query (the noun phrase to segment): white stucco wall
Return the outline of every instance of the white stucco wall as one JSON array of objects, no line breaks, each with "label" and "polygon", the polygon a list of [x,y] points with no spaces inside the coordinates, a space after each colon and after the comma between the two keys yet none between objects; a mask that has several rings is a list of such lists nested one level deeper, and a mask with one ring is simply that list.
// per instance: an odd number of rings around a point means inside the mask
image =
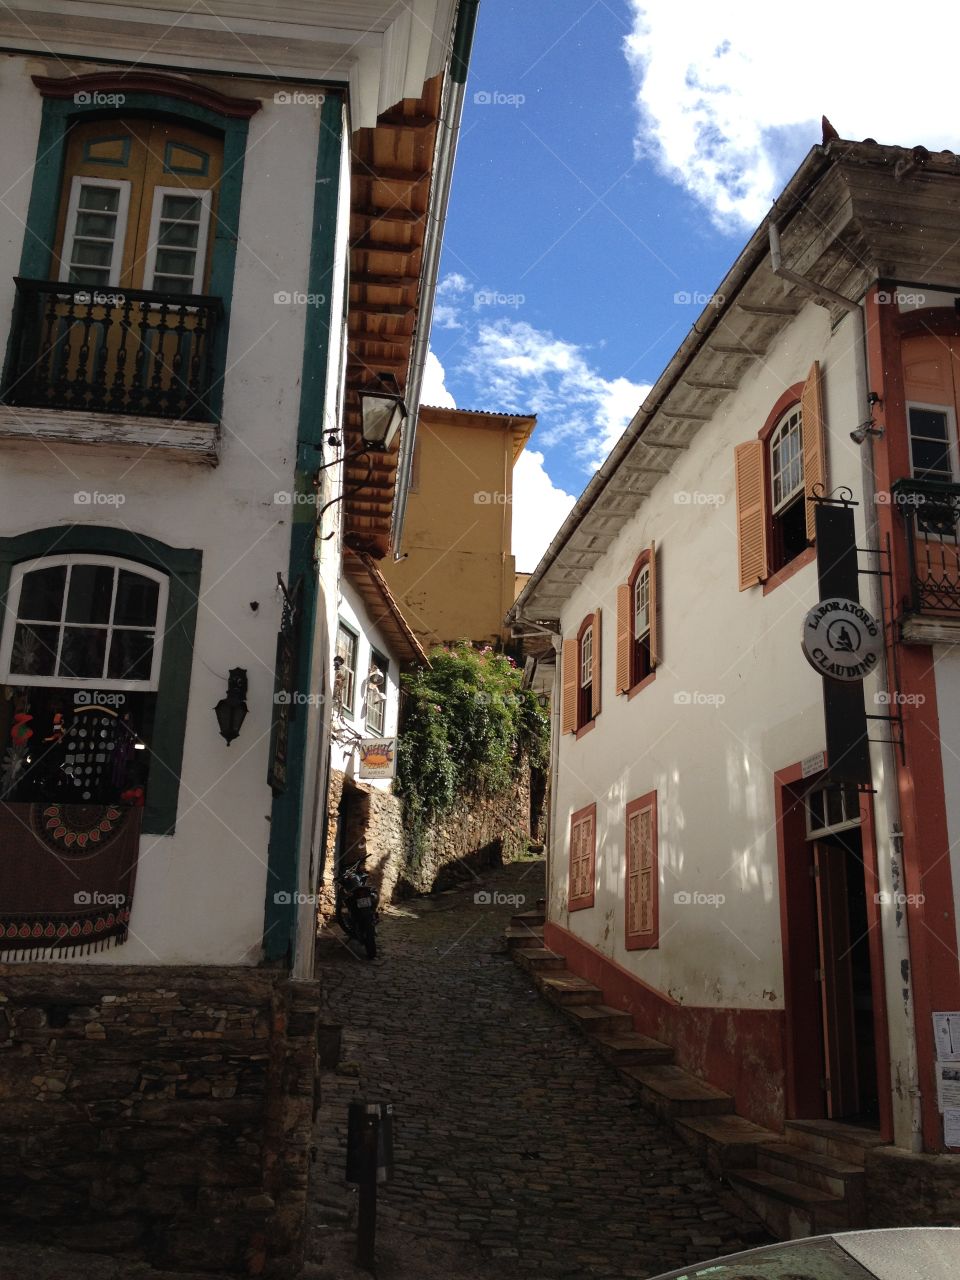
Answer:
[{"label": "white stucco wall", "polygon": [[[853,326],[849,318],[831,335],[828,313],[808,304],[677,462],[572,596],[561,617],[564,638],[574,637],[585,614],[602,607],[602,708],[594,728],[578,741],[569,734],[560,738],[555,831],[551,860],[550,917],[648,983],[686,1004],[770,1009],[783,1006],[773,773],[825,748],[820,679],[803,658],[800,647],[801,617],[818,597],[815,562],[764,596],[761,587],[738,591],[734,445],[755,438],[785,388],[804,380],[814,359],[821,360],[831,488],[845,483],[860,494],[860,458],[848,435],[857,422]],[[638,554],[656,540],[663,655],[654,680],[631,700],[615,694],[617,585],[626,580]],[[624,833],[626,803],[654,789],[658,794],[660,869],[660,946],[653,951],[627,951],[624,946]],[[567,912],[570,814],[597,801],[596,905]],[[675,903],[674,894],[681,891],[725,896],[722,906]],[[861,539],[864,513],[856,512]]]},{"label": "white stucco wall", "polygon": [[[275,503],[274,495],[293,486],[306,307],[273,303],[277,290],[307,290],[319,125],[318,108],[274,104],[272,85],[250,121],[224,393],[222,455],[217,468],[170,462],[159,450],[135,460],[115,458],[95,446],[65,449],[0,444],[0,537],[67,522],[112,525],[204,553],[176,834],[143,837],[129,940],[124,946],[89,958],[98,963],[255,963],[262,936],[271,792],[266,782],[277,632],[282,608],[275,576],[288,570],[291,508]],[[0,161],[0,190],[6,193],[0,240],[0,342],[5,343],[21,249],[41,105],[28,74],[54,69],[37,60],[7,60],[0,88],[0,114],[19,126],[8,130]],[[239,738],[230,747],[220,738],[212,708],[225,691],[227,669],[236,665],[248,669],[250,711]],[[123,495],[120,507],[76,505],[73,495],[82,490]],[[339,358],[341,307],[336,308],[331,350]],[[346,266],[346,236],[340,236],[336,274]],[[325,569],[330,596],[336,566]]]},{"label": "white stucco wall", "polygon": [[[375,625],[361,597],[349,581],[345,578],[341,580],[339,602],[339,618],[359,636],[353,719],[343,715],[342,722],[361,736],[377,736],[367,730],[363,713],[372,651],[376,650],[389,660],[388,677],[383,691],[388,699],[385,711],[383,738],[396,736],[399,705],[399,663],[396,655],[380,628]],[[334,740],[331,752],[331,768],[343,772],[347,778],[359,780],[359,752]],[[392,790],[392,781],[387,779],[363,779],[363,785],[386,791]]]}]

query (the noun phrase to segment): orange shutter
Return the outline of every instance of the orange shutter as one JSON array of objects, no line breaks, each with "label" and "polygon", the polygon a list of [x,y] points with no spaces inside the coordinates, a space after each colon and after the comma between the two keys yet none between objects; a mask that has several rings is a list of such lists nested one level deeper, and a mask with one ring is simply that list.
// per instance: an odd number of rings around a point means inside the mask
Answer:
[{"label": "orange shutter", "polygon": [[656,542],[651,543],[649,562],[649,598],[650,620],[650,665],[652,671],[660,662],[661,643],[660,630],[660,613],[658,593],[657,555]]},{"label": "orange shutter", "polygon": [[595,806],[591,805],[573,814],[571,818],[570,837],[570,864],[568,906],[571,911],[594,905],[595,848]]},{"label": "orange shutter", "polygon": [[739,579],[739,590],[744,590],[764,580],[767,575],[767,520],[764,472],[764,445],[760,440],[744,442],[735,448],[735,461]]},{"label": "orange shutter", "polygon": [[594,613],[593,628],[592,675],[592,709],[594,718],[600,713],[601,707],[601,611],[598,606]]},{"label": "orange shutter", "polygon": [[627,811],[626,904],[626,944],[628,949],[648,948],[658,945],[658,878],[656,796],[655,792],[629,804]]},{"label": "orange shutter", "polygon": [[622,583],[617,586],[617,624],[616,647],[616,692],[620,694],[628,690],[631,682],[630,675],[632,589],[629,583]]},{"label": "orange shutter", "polygon": [[[819,362],[815,361],[804,384],[801,396],[801,421],[802,431],[805,499],[809,499],[813,494],[814,486],[818,486],[818,492],[825,495],[827,476],[823,413]],[[808,540],[812,542],[815,536],[815,503],[806,501],[806,531]]]},{"label": "orange shutter", "polygon": [[574,640],[564,640],[562,651],[562,734],[570,733],[576,730],[578,663],[578,642]]}]

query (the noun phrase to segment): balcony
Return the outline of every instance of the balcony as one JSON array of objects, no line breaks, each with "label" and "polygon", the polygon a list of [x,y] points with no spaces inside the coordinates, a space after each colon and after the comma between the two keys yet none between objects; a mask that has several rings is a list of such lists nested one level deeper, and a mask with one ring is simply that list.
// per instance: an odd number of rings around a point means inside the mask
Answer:
[{"label": "balcony", "polygon": [[219,298],[116,289],[17,278],[9,363],[0,412],[0,437],[87,444],[102,440],[131,447],[164,447],[205,462],[216,462],[216,391],[219,384],[215,356],[224,314]]},{"label": "balcony", "polygon": [[960,636],[960,484],[929,480],[905,479],[892,486],[891,495],[904,520],[911,579],[902,636],[907,642],[932,643],[941,640],[956,641]]}]

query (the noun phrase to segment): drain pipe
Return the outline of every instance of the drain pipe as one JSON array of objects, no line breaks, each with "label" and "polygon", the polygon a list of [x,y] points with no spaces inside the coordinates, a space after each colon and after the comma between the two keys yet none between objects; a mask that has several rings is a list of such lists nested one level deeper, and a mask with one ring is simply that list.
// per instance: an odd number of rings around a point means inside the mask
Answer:
[{"label": "drain pipe", "polygon": [[[921,1109],[912,976],[907,915],[898,900],[904,892],[902,854],[903,838],[900,820],[897,767],[892,743],[870,740],[871,773],[877,786],[877,798],[885,813],[886,847],[878,849],[878,874],[883,897],[879,906],[884,947],[884,974],[888,1011],[902,1008],[900,1052],[890,1052],[894,1093],[902,1100],[901,1108],[894,1108],[894,1145],[918,1153],[922,1148]],[[856,357],[862,493],[868,566],[867,607],[875,617],[884,618],[874,462],[874,437],[883,430],[861,431],[871,423],[865,313],[862,304],[807,279],[783,265],[778,227],[772,221],[769,227],[770,262],[773,273],[806,292],[818,306],[838,305],[854,317],[857,326]],[[884,645],[877,671],[876,688],[890,691],[887,651]],[[878,820],[878,837],[884,831]]]}]

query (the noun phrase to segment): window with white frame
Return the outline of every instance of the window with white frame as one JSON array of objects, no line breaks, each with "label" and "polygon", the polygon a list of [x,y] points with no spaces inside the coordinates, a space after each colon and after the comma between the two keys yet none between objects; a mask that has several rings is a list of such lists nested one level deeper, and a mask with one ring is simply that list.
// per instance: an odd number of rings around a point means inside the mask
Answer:
[{"label": "window with white frame", "polygon": [[374,649],[371,653],[370,670],[367,679],[365,701],[365,724],[369,733],[378,736],[383,735],[385,729],[389,666],[389,660]]},{"label": "window with white frame", "polygon": [[336,656],[340,660],[336,676],[339,702],[343,713],[352,719],[354,713],[354,709],[359,638],[357,634],[341,622],[338,628]]},{"label": "window with white frame", "polygon": [[126,231],[131,185],[129,181],[75,176],[72,181],[67,209],[60,277],[62,281],[111,288],[119,283]]},{"label": "window with white frame", "polygon": [[9,743],[0,760],[0,795],[6,802],[145,803],[150,771],[150,750],[157,705],[169,584],[167,575],[132,561],[77,554],[48,557],[14,566],[11,573],[7,616],[0,640],[0,739]]},{"label": "window with white frame", "polygon": [[772,570],[782,568],[802,552],[808,546],[807,537],[802,414],[800,404],[796,403],[784,413],[772,432],[769,441],[769,464],[772,534]]},{"label": "window with white frame", "polygon": [[955,432],[952,408],[929,404],[907,403],[910,441],[911,471],[914,478],[952,483],[955,474],[954,453]]},{"label": "window with white frame", "polygon": [[861,822],[859,791],[855,786],[834,785],[816,788],[807,793],[805,807],[808,839],[812,839],[854,827]]},{"label": "window with white frame", "polygon": [[648,562],[637,572],[633,585],[633,641],[631,659],[631,684],[635,684],[649,675],[652,669],[650,648],[651,634],[651,613],[650,568]]},{"label": "window with white frame", "polygon": [[152,214],[145,268],[144,288],[173,293],[202,293],[212,192],[159,187],[154,190]]},{"label": "window with white frame", "polygon": [[12,684],[124,690],[156,690],[159,678],[162,635],[167,596],[167,579],[163,574],[134,563],[73,554],[15,566],[11,579],[8,620],[0,650],[0,680]]}]

